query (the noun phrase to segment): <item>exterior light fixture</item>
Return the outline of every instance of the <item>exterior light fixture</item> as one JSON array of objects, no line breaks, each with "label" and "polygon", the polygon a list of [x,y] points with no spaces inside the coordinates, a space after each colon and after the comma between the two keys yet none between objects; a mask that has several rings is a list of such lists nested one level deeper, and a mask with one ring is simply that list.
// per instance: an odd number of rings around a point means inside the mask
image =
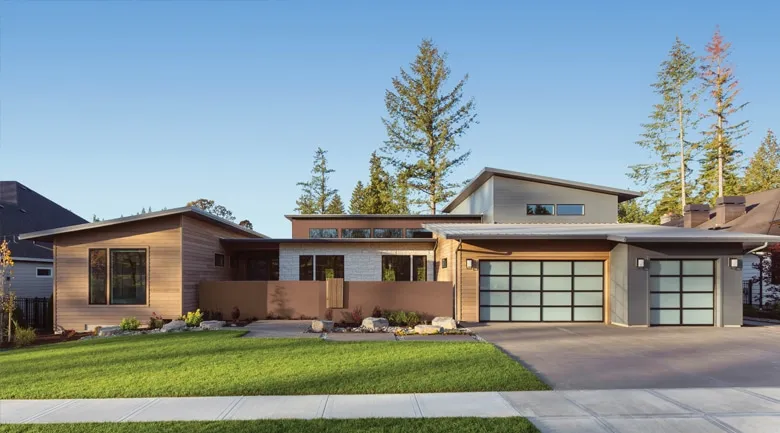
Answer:
[{"label": "exterior light fixture", "polygon": [[732,269],[737,270],[741,270],[742,268],[742,261],[740,258],[732,257],[730,258],[729,259],[729,267]]},{"label": "exterior light fixture", "polygon": [[639,269],[646,269],[647,265],[647,261],[645,258],[641,258],[641,257],[636,259],[636,267]]},{"label": "exterior light fixture", "polygon": [[473,259],[467,259],[466,262],[466,268],[469,269],[474,269],[475,267],[475,260]]}]

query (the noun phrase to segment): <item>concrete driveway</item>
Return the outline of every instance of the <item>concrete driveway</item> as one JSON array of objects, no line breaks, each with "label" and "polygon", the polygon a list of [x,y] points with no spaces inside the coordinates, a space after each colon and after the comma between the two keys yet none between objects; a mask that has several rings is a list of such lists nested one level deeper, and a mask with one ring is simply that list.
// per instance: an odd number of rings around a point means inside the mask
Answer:
[{"label": "concrete driveway", "polygon": [[595,324],[476,324],[469,326],[486,340],[496,345],[531,369],[555,389],[568,390],[587,389],[691,388],[780,386],[780,327],[730,328],[667,327],[653,328],[627,328]]}]

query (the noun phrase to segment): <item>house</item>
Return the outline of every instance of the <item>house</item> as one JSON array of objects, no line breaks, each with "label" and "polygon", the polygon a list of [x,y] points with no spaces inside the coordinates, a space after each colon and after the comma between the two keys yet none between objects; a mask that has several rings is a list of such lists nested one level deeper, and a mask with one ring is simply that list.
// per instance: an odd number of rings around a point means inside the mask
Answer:
[{"label": "house", "polygon": [[[685,206],[683,216],[666,215],[660,223],[665,226],[693,228],[707,230],[728,231],[776,236],[780,235],[780,189],[774,189],[740,196],[727,196],[716,199],[716,205],[712,210],[708,204],[690,204]],[[742,279],[753,291],[747,295],[754,303],[763,295],[766,302],[767,296],[759,264],[762,259],[767,260],[766,256],[761,250],[764,245],[759,245],[757,250],[743,255],[743,270]]]},{"label": "house", "polygon": [[485,167],[438,215],[288,215],[293,233],[290,238],[269,238],[194,208],[184,208],[22,235],[22,239],[53,242],[55,261],[55,319],[60,326],[77,329],[116,323],[124,316],[148,317],[153,311],[169,318],[198,307],[226,313],[237,306],[245,317],[322,317],[331,313],[368,312],[375,306],[451,316],[462,322],[512,321],[523,322],[596,322],[626,326],[679,325],[742,326],[741,256],[756,244],[780,242],[780,236],[617,223],[617,204],[640,196],[632,191]]},{"label": "house", "polygon": [[52,296],[53,280],[53,256],[51,243],[36,243],[19,239],[20,234],[35,231],[62,227],[87,222],[82,218],[18,182],[14,181],[0,181],[0,241],[6,240],[9,244],[14,262],[11,290],[20,298],[47,297]]}]

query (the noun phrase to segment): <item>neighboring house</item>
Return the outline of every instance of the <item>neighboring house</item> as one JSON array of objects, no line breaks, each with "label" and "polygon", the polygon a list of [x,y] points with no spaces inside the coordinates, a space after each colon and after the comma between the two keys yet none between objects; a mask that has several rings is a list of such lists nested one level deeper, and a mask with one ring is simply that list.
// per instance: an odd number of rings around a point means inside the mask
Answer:
[{"label": "neighboring house", "polygon": [[741,272],[738,260],[751,245],[780,242],[779,236],[617,223],[617,204],[640,196],[636,192],[486,167],[439,215],[290,215],[292,238],[271,239],[196,209],[183,208],[23,235],[23,239],[54,242],[56,274],[55,289],[55,321],[62,327],[78,329],[117,323],[124,316],[148,317],[153,311],[169,318],[200,306],[228,311],[234,305],[262,316],[273,308],[290,316],[322,316],[332,309],[369,311],[375,306],[452,315],[459,321],[598,322],[627,326],[674,325],[742,326]]},{"label": "neighboring house", "polygon": [[48,297],[52,296],[53,280],[53,259],[51,243],[19,240],[20,234],[29,232],[62,227],[86,222],[85,220],[20,183],[15,181],[0,181],[0,241],[6,240],[9,244],[14,262],[11,290],[20,298],[33,297]]}]

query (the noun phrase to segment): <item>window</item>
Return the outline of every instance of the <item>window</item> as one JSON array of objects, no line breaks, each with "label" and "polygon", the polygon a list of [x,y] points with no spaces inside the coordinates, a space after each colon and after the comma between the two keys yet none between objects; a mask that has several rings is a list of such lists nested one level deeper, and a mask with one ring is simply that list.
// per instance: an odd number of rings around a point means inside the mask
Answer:
[{"label": "window", "polygon": [[406,237],[409,238],[432,238],[433,234],[429,230],[423,229],[419,228],[421,229],[406,229]]},{"label": "window", "polygon": [[344,255],[315,255],[316,280],[320,281],[324,281],[330,278],[344,278]]},{"label": "window", "polygon": [[314,257],[311,255],[300,255],[299,258],[299,263],[300,269],[299,280],[304,281],[309,281],[314,280]]},{"label": "window", "polygon": [[397,228],[375,228],[374,231],[374,238],[403,238],[403,229]]},{"label": "window", "polygon": [[338,238],[338,229],[334,228],[324,228],[326,229],[318,228],[309,229],[309,238]]},{"label": "window", "polygon": [[40,268],[36,268],[36,277],[43,278],[51,278],[52,276],[52,268],[48,267],[38,267]]},{"label": "window", "polygon": [[107,304],[107,249],[89,249],[89,304]]},{"label": "window", "polygon": [[382,281],[411,281],[411,256],[393,255],[382,255]]},{"label": "window", "polygon": [[366,228],[364,229],[342,229],[342,238],[371,238],[371,229]]},{"label": "window", "polygon": [[146,304],[147,285],[146,278],[146,250],[142,249],[131,249],[113,250],[110,250],[111,261],[110,278],[111,283],[109,304],[130,305],[141,305]]},{"label": "window", "polygon": [[527,204],[527,215],[554,215],[554,210],[555,206],[551,204]]},{"label": "window", "polygon": [[214,266],[217,267],[224,267],[225,265],[225,258],[224,254],[216,253],[214,255]]},{"label": "window", "polygon": [[558,204],[556,207],[556,211],[557,215],[562,216],[580,216],[585,214],[584,204]]},{"label": "window", "polygon": [[427,281],[427,256],[413,256],[412,262],[413,268],[412,277],[413,281]]},{"label": "window", "polygon": [[443,258],[441,261],[441,263],[442,269],[446,269],[448,266],[448,260],[447,258]]}]

